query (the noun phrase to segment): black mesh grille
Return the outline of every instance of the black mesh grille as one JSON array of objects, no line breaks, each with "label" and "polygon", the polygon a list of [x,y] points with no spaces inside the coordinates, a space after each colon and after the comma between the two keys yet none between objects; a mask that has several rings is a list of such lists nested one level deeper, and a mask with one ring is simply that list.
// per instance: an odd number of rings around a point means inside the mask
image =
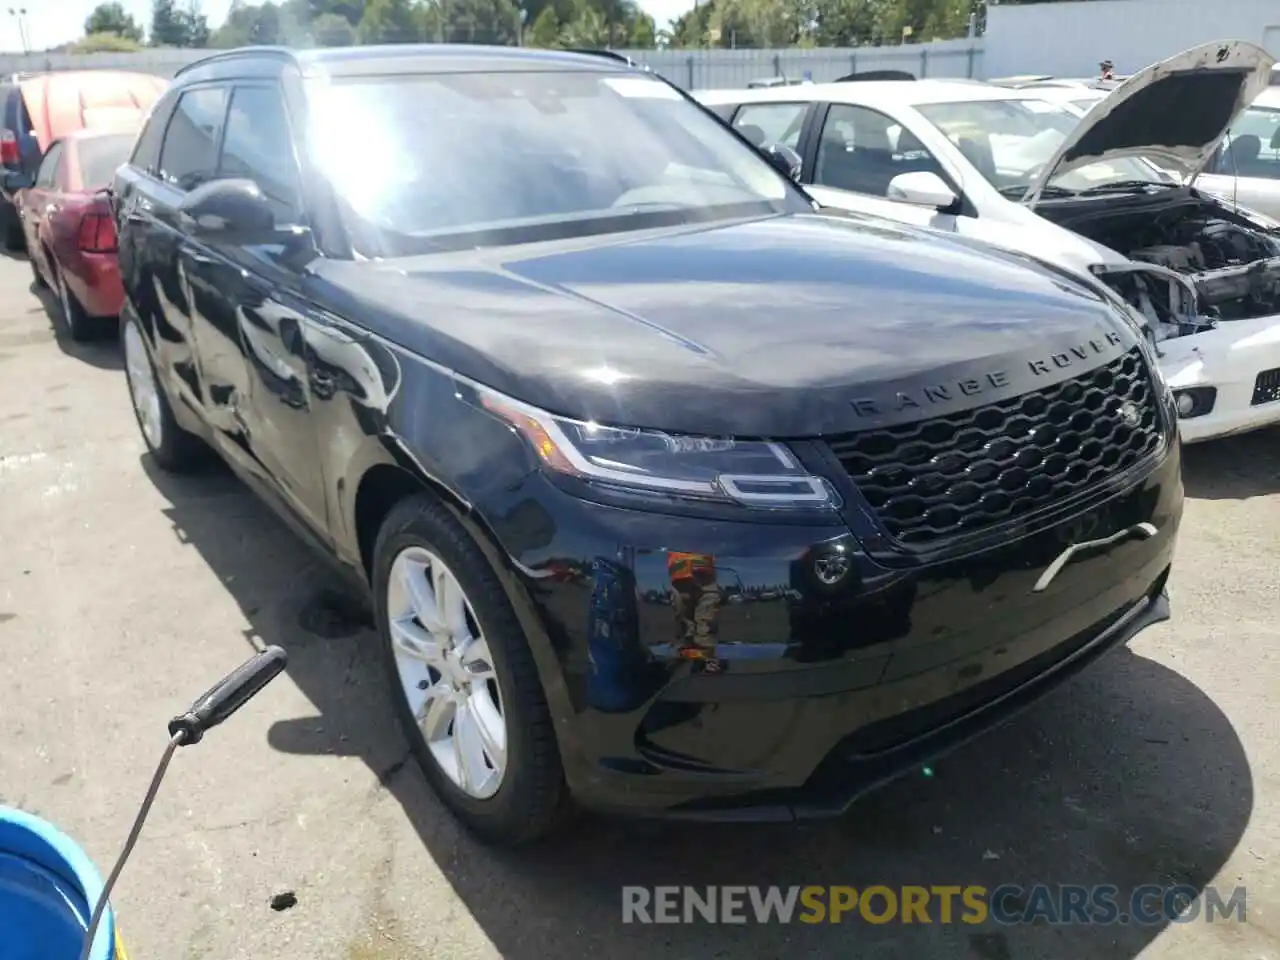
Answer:
[{"label": "black mesh grille", "polygon": [[1137,348],[1109,364],[1081,376],[1023,396],[908,425],[876,429],[829,439],[830,446],[891,535],[906,544],[927,544],[1008,520],[1068,497],[1133,464],[1157,449],[1161,441],[1158,402]]},{"label": "black mesh grille", "polygon": [[1280,400],[1280,368],[1260,372],[1256,378],[1251,401],[1251,405],[1255,406]]}]

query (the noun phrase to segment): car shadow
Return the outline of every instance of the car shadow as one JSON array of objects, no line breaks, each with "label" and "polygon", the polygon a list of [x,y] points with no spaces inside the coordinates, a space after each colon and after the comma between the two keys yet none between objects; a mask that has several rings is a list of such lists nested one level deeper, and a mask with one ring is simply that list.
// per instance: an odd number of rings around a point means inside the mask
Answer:
[{"label": "car shadow", "polygon": [[840,820],[805,826],[692,825],[584,818],[555,841],[513,853],[479,845],[458,827],[430,792],[394,722],[365,607],[342,589],[289,531],[222,466],[192,478],[164,475],[144,458],[147,473],[171,505],[165,511],[177,536],[199,552],[244,611],[249,644],[278,643],[289,651],[288,674],[320,714],[274,722],[268,736],[272,748],[294,755],[359,757],[397,801],[425,848],[501,956],[646,959],[655,955],[707,958],[851,955],[885,957],[950,956],[997,960],[1019,957],[1106,960],[1136,957],[1166,925],[1078,926],[937,924],[871,924],[851,914],[841,925],[623,925],[621,885],[952,885],[1114,885],[1125,892],[1144,884],[1187,885],[1200,891],[1215,877],[1240,840],[1253,808],[1254,788],[1248,761],[1231,723],[1208,697],[1182,675],[1122,647],[1017,720],[939,761],[931,771],[900,780],[865,798]]},{"label": "car shadow", "polygon": [[71,340],[61,319],[61,307],[55,294],[46,287],[38,286],[33,282],[30,288],[31,292],[39,301],[52,327],[57,345],[62,352],[72,358],[97,368],[116,371],[123,370],[123,358],[119,340],[117,323],[113,320],[104,318],[98,321],[93,339],[78,342]]},{"label": "car shadow", "polygon": [[1246,499],[1280,492],[1280,427],[1272,427],[1231,437],[1183,446],[1183,472],[1186,495],[1197,499],[1218,500]]}]

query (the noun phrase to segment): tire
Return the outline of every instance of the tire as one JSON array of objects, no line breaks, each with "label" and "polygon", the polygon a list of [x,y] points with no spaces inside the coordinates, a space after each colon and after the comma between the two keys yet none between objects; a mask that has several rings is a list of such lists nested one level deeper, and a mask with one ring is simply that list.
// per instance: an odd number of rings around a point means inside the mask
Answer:
[{"label": "tire", "polygon": [[[464,826],[482,841],[501,846],[517,846],[548,836],[564,823],[571,807],[548,705],[526,637],[494,572],[472,538],[440,502],[425,493],[404,499],[391,510],[379,532],[374,549],[372,581],[380,646],[397,714],[414,756],[441,801]],[[392,641],[393,617],[397,620],[397,636],[404,637],[408,596],[404,575],[416,576],[434,601],[440,571],[461,589],[465,629],[431,634],[421,626],[422,619],[412,619],[407,627],[419,638],[461,637],[455,650],[473,651],[483,645],[475,663],[489,666],[468,669],[466,653],[446,669],[469,679],[452,687],[471,691],[452,706],[452,719],[435,725],[427,705],[442,703],[440,717],[449,716],[445,697],[433,697],[426,691],[449,687],[448,676],[429,666],[425,658],[405,655],[405,644]],[[477,733],[483,725],[489,729],[488,745],[497,742],[493,721],[495,705],[504,731],[501,770],[486,746],[467,787],[459,779],[464,752],[459,724],[466,718],[477,746],[485,739]],[[448,737],[430,746],[424,729],[434,725]],[[455,762],[450,762],[447,741],[453,744]],[[414,715],[416,706],[425,718],[421,725]]]},{"label": "tire", "polygon": [[50,265],[55,291],[58,297],[63,325],[69,338],[74,342],[83,342],[90,339],[97,330],[98,324],[84,309],[74,294],[67,286],[61,269],[50,252],[46,251],[46,259]]},{"label": "tire", "polygon": [[3,240],[5,248],[10,251],[19,252],[26,250],[26,240],[23,228],[16,209],[10,201],[3,201],[4,205],[2,220],[3,226]]},{"label": "tire", "polygon": [[201,466],[207,459],[207,448],[198,437],[183,429],[177,422],[166,394],[157,375],[143,336],[135,320],[125,314],[121,321],[121,347],[124,354],[126,379],[132,408],[145,444],[154,462],[168,473],[187,473]]}]

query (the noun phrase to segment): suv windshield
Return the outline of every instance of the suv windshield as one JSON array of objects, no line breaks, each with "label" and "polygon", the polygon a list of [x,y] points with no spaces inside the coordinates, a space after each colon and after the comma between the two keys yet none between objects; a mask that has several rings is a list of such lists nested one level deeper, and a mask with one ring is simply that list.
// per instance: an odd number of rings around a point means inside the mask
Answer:
[{"label": "suv windshield", "polygon": [[[1018,197],[1022,195],[1079,122],[1079,117],[1067,108],[1047,101],[1022,99],[959,102],[922,105],[916,109],[952,141],[986,179],[1003,194]],[[1166,185],[1172,182],[1146,162],[1131,157],[1089,164],[1049,179],[1049,185],[1070,191],[1086,190],[1106,184],[1128,181]]]},{"label": "suv windshield", "polygon": [[729,133],[719,122],[657,78],[616,72],[562,71],[340,78],[316,82],[309,92],[310,150],[332,186],[357,251],[368,255],[391,256],[475,246],[535,241],[664,225],[812,209],[806,197],[758,154]]}]

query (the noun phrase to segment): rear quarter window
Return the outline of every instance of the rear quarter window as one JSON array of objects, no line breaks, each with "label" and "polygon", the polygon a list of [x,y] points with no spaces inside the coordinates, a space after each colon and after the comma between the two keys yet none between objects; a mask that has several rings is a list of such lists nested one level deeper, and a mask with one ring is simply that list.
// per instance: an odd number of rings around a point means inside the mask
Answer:
[{"label": "rear quarter window", "polygon": [[158,165],[161,144],[163,140],[166,125],[176,99],[173,94],[166,94],[154,104],[139,134],[128,163],[135,168],[153,174]]}]

